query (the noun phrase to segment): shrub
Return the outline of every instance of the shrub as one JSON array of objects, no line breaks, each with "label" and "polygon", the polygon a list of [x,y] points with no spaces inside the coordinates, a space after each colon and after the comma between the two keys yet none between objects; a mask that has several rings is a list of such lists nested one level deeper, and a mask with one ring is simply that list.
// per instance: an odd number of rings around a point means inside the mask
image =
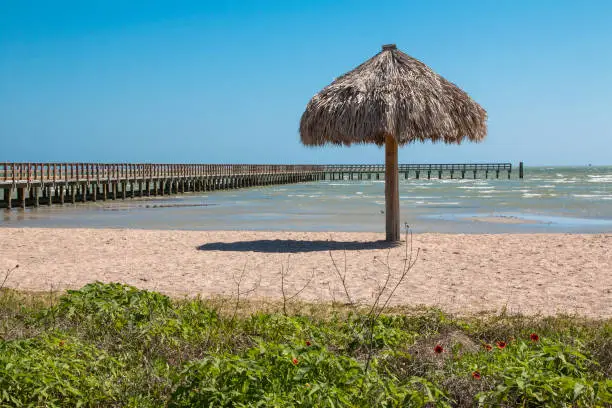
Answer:
[{"label": "shrub", "polygon": [[92,406],[113,403],[120,392],[123,364],[103,351],[57,332],[32,339],[0,342],[0,401],[2,406]]},{"label": "shrub", "polygon": [[54,311],[55,317],[60,317],[79,324],[87,324],[97,328],[105,327],[118,332],[125,327],[141,327],[157,317],[166,315],[168,311],[172,309],[172,303],[168,297],[155,292],[143,291],[131,286],[117,283],[104,284],[98,282],[85,285],[80,290],[68,290],[66,295],[60,297],[59,303]]},{"label": "shrub", "polygon": [[495,347],[489,352],[480,352],[465,358],[461,362],[466,373],[479,372],[482,378],[493,382],[495,386],[492,390],[481,392],[477,397],[479,404],[486,406],[579,406],[588,407],[612,403],[612,381],[604,379],[603,375],[593,374],[594,363],[580,348],[552,340],[543,340],[536,343],[522,340],[510,343],[504,348]]},{"label": "shrub", "polygon": [[125,406],[129,407],[240,406],[312,407],[423,406],[560,406],[612,406],[611,357],[612,332],[609,320],[597,321],[566,316],[554,317],[488,315],[459,319],[435,309],[401,310],[372,318],[369,309],[318,304],[315,313],[294,316],[277,313],[236,314],[233,310],[210,309],[212,302],[199,299],[172,300],[161,294],[139,290],[127,285],[94,283],[56,298],[45,294],[0,291],[0,406]]},{"label": "shrub", "polygon": [[365,374],[361,364],[352,358],[331,353],[325,348],[312,345],[294,348],[285,345],[260,342],[258,346],[248,350],[242,355],[219,354],[188,364],[182,372],[179,384],[172,396],[169,407],[209,406],[222,407],[270,406],[281,407],[303,406],[308,407],[379,406],[449,406],[443,392],[424,379],[414,378],[402,384],[390,377],[382,378],[374,367]]}]

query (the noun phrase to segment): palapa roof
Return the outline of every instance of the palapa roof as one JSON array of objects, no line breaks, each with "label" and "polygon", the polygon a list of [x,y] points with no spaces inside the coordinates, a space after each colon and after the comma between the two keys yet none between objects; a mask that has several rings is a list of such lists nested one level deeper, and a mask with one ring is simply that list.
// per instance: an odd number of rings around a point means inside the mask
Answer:
[{"label": "palapa roof", "polygon": [[481,141],[487,134],[486,111],[457,86],[441,77],[420,61],[400,51],[393,45],[386,45],[381,52],[351,71],[336,79],[312,98],[301,118],[300,127],[301,141],[306,145],[322,145],[328,143],[340,145],[350,145],[354,143],[374,143],[380,146],[384,144],[386,133],[394,136],[400,145],[418,141],[442,141],[446,143],[460,143],[465,139],[476,142]]}]

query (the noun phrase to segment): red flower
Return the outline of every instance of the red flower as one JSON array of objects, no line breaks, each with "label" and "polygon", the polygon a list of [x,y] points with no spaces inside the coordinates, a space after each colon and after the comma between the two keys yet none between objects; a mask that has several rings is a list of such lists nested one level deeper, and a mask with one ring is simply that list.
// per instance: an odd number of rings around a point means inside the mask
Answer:
[{"label": "red flower", "polygon": [[298,360],[297,358],[293,358],[292,361],[293,364],[296,365],[298,364]]},{"label": "red flower", "polygon": [[484,347],[487,351],[491,351],[493,347],[489,344],[484,344]]},{"label": "red flower", "polygon": [[476,371],[472,372],[472,377],[477,380],[480,380],[481,379],[481,375],[479,371]]},{"label": "red flower", "polygon": [[310,341],[306,341],[306,346],[311,346],[311,342]]},{"label": "red flower", "polygon": [[539,335],[535,333],[532,333],[530,336],[531,341],[534,342],[538,342],[539,340]]},{"label": "red flower", "polygon": [[443,352],[444,350],[442,346],[438,344],[433,348],[435,349],[433,349],[436,354],[439,354]]},{"label": "red flower", "polygon": [[503,349],[506,348],[507,345],[506,342],[502,341],[497,341],[496,344],[499,349]]}]

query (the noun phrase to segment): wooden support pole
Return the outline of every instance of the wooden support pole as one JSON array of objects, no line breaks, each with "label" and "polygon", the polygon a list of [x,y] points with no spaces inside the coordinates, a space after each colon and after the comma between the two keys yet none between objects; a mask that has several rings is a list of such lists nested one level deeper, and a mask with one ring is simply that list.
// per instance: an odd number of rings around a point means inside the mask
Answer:
[{"label": "wooden support pole", "polygon": [[519,179],[523,179],[524,177],[524,165],[522,161],[519,164]]},{"label": "wooden support pole", "polygon": [[88,185],[84,183],[84,184],[81,185],[82,197],[82,202],[85,203],[87,199],[88,187]]},{"label": "wooden support pole", "polygon": [[72,184],[70,187],[71,199],[71,203],[74,204],[76,203],[76,188],[75,184]]},{"label": "wooden support pole", "polygon": [[18,187],[17,192],[19,204],[22,209],[25,209],[26,207],[26,194],[25,187]]},{"label": "wooden support pole", "polygon": [[386,135],[385,152],[385,187],[386,209],[386,241],[391,242],[397,242],[400,238],[400,225],[399,202],[399,179],[398,156],[398,144],[396,139],[391,135]]},{"label": "wooden support pole", "polygon": [[34,207],[38,208],[40,204],[39,203],[39,191],[40,191],[39,187],[31,187],[31,193],[33,196],[34,203]]},{"label": "wooden support pole", "polygon": [[60,185],[59,187],[60,203],[62,205],[64,205],[65,201],[65,187],[64,185]]},{"label": "wooden support pole", "polygon": [[6,206],[7,209],[11,209],[12,207],[12,192],[13,188],[12,187],[8,187],[4,189],[4,199]]},{"label": "wooden support pole", "polygon": [[92,185],[92,191],[91,198],[92,196],[92,201],[95,202],[97,201],[98,185],[97,183]]}]

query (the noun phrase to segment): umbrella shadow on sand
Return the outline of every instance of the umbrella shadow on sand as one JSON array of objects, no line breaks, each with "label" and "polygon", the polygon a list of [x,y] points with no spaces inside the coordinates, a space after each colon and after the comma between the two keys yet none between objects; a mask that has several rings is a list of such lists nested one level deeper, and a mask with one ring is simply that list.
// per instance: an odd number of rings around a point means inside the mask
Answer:
[{"label": "umbrella shadow on sand", "polygon": [[282,253],[317,252],[335,250],[345,250],[349,251],[387,249],[401,245],[401,243],[384,241],[344,241],[332,241],[324,240],[312,241],[290,240],[256,240],[252,241],[224,242],[215,242],[201,245],[196,248],[202,251],[226,251],[249,252]]}]

